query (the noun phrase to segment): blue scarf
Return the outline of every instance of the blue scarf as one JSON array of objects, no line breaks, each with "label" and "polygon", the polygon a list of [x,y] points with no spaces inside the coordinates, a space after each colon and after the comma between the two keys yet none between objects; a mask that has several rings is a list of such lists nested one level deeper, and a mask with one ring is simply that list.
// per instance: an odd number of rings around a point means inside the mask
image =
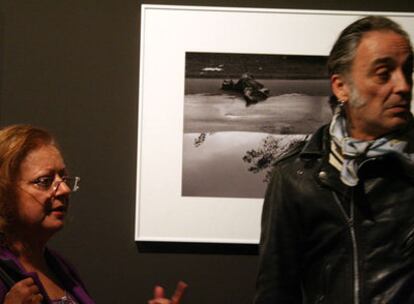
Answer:
[{"label": "blue scarf", "polygon": [[393,153],[400,157],[404,161],[411,163],[413,166],[414,157],[414,153],[407,153],[406,150],[408,141],[404,134],[390,134],[371,141],[367,141],[359,140],[349,137],[346,126],[346,119],[340,109],[336,109],[335,113],[331,122],[329,130],[332,139],[331,146],[331,150],[330,163],[334,165],[340,172],[340,178],[343,183],[349,186],[353,186],[357,185],[359,180],[358,175],[358,170],[363,163],[370,158],[374,158],[388,154]]}]

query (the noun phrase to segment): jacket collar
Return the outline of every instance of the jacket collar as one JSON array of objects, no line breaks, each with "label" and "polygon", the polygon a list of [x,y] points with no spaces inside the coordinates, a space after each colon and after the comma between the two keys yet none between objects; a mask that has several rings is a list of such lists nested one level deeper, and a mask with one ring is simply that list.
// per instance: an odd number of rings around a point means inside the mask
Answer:
[{"label": "jacket collar", "polygon": [[313,134],[300,153],[299,156],[305,163],[313,164],[315,166],[314,177],[317,183],[324,187],[327,187],[340,193],[348,193],[349,187],[342,183],[339,177],[339,171],[329,163],[330,143],[329,126],[328,124],[321,127]]},{"label": "jacket collar", "polygon": [[329,125],[324,125],[317,130],[311,137],[305,145],[300,153],[300,157],[303,159],[310,159],[321,158],[324,154],[329,153],[329,149],[327,147],[327,142],[329,142]]}]

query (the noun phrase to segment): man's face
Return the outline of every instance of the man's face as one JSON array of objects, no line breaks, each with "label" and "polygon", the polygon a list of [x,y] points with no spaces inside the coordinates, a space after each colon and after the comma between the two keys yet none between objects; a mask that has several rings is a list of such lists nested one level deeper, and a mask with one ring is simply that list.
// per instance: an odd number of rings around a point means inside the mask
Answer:
[{"label": "man's face", "polygon": [[348,92],[348,101],[346,105],[346,111],[349,123],[348,131],[352,137],[365,140],[370,140],[404,127],[411,120],[410,106],[413,82],[412,77],[413,59],[409,43],[402,35],[389,31],[372,31],[364,35],[357,49],[347,84]]}]

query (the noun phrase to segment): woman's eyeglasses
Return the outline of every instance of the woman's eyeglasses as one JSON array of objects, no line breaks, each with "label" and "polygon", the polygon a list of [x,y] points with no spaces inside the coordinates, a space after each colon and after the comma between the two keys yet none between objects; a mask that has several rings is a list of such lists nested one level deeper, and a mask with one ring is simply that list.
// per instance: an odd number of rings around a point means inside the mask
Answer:
[{"label": "woman's eyeglasses", "polygon": [[46,191],[50,191],[50,189],[52,193],[56,193],[61,183],[65,183],[65,185],[72,191],[70,192],[75,192],[79,190],[79,187],[80,177],[61,176],[59,180],[56,180],[55,176],[43,176],[29,182],[34,185],[40,189]]}]

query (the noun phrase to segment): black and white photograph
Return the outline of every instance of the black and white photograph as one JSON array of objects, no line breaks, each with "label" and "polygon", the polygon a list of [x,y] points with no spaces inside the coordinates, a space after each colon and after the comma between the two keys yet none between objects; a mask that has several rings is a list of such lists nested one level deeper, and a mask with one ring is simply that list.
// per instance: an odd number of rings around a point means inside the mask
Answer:
[{"label": "black and white photograph", "polygon": [[294,145],[303,140],[319,126],[329,121],[332,113],[328,102],[330,90],[326,66],[326,56],[241,54],[230,53],[185,52],[185,85],[184,108],[182,196],[219,197],[262,198],[275,161]]},{"label": "black and white photograph", "polygon": [[[276,161],[285,155],[288,150],[302,141],[317,128],[330,120],[331,112],[328,100],[331,92],[326,66],[327,57],[338,34],[344,27],[360,17],[364,12],[268,9],[155,5],[143,5],[140,43],[140,85],[138,119],[135,239],[139,241],[196,242],[258,244],[260,235],[260,221],[265,190]],[[411,16],[391,15],[406,28],[413,29]]]}]

